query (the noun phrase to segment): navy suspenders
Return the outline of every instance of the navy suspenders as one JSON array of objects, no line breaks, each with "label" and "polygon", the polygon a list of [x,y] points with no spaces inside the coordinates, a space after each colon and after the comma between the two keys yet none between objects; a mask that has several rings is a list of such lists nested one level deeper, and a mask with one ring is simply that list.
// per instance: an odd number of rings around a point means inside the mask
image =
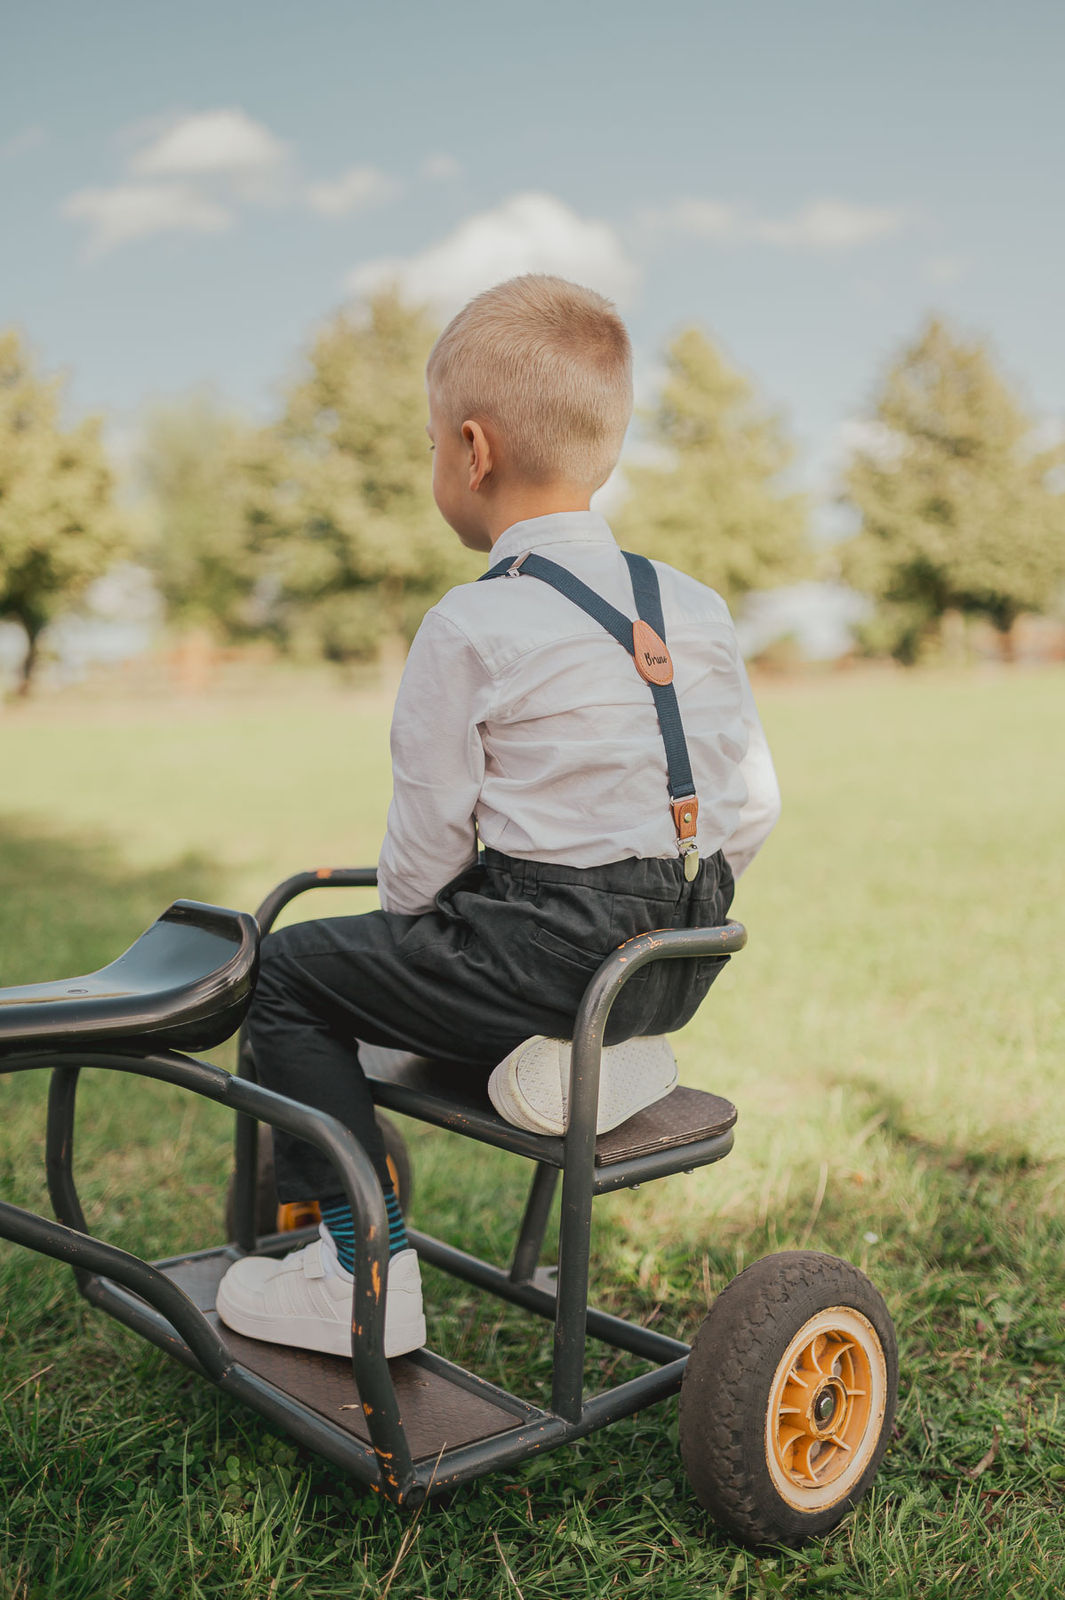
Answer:
[{"label": "navy suspenders", "polygon": [[630,654],[639,673],[652,692],[666,754],[671,812],[687,881],[697,876],[699,862],[696,841],[698,803],[673,678],[673,666],[666,642],[658,576],[649,559],[623,551],[630,574],[638,617],[635,623],[562,566],[534,553],[500,562],[482,575],[481,581],[502,577],[533,576],[550,585],[598,622]]}]

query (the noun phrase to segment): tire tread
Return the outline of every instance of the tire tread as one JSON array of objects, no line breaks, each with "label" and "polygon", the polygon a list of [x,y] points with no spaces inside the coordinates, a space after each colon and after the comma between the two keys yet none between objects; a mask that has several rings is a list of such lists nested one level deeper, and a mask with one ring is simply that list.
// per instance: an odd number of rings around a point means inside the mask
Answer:
[{"label": "tire tread", "polygon": [[[680,1441],[685,1467],[699,1501],[725,1527],[746,1544],[761,1545],[773,1542],[792,1544],[824,1532],[836,1525],[870,1485],[891,1435],[897,1387],[897,1350],[891,1318],[878,1291],[857,1269],[834,1255],[795,1250],[762,1259],[735,1278],[717,1298],[694,1340],[680,1395]],[[784,1502],[773,1487],[763,1458],[759,1482],[758,1457],[764,1455],[765,1398],[753,1394],[767,1361],[775,1367],[794,1332],[816,1310],[843,1303],[865,1314],[878,1332],[887,1362],[888,1392],[880,1439],[868,1466],[849,1497],[821,1512],[803,1513]],[[756,1398],[760,1401],[757,1419],[751,1416]]]}]

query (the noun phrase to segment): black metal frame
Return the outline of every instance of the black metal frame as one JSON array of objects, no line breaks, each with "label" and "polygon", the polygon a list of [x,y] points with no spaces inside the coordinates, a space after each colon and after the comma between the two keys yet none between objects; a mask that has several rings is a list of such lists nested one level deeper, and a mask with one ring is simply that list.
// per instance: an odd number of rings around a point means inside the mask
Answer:
[{"label": "black metal frame", "polygon": [[[400,1504],[415,1506],[426,1496],[591,1432],[676,1392],[683,1376],[688,1345],[587,1305],[593,1195],[722,1159],[732,1147],[732,1132],[597,1169],[595,1128],[602,1043],[609,1013],[625,981],[651,960],[731,955],[747,943],[741,924],[716,928],[653,932],[635,938],[608,957],[590,980],[574,1025],[569,1129],[559,1140],[507,1129],[495,1118],[465,1118],[459,1130],[533,1158],[536,1168],[509,1271],[484,1262],[440,1240],[411,1231],[411,1241],[424,1260],[555,1323],[551,1407],[537,1409],[424,1350],[408,1359],[474,1393],[482,1393],[516,1420],[512,1429],[441,1453],[437,1459],[413,1461],[383,1345],[386,1219],[381,1191],[368,1158],[352,1134],[333,1118],[259,1086],[243,1032],[237,1076],[173,1050],[76,1047],[37,1049],[0,1055],[0,1071],[51,1070],[46,1153],[49,1191],[58,1222],[0,1201],[0,1235],[73,1266],[80,1291],[91,1301],[343,1469]],[[257,1123],[279,1127],[318,1146],[334,1165],[356,1218],[352,1348],[353,1376],[368,1424],[369,1446],[251,1370],[236,1358],[224,1335],[163,1270],[180,1262],[291,1248],[299,1235],[256,1238]],[[75,1097],[81,1067],[105,1068],[166,1081],[231,1107],[236,1113],[235,1238],[231,1245],[151,1265],[88,1234],[72,1174]],[[658,1366],[597,1396],[584,1397],[585,1345],[588,1334]],[[263,934],[292,899],[313,887],[374,887],[375,868],[300,873],[276,887],[256,913]],[[536,1269],[560,1170],[562,1189],[557,1280]],[[410,1090],[378,1088],[381,1104],[444,1126],[458,1127],[445,1108],[412,1101]]]}]

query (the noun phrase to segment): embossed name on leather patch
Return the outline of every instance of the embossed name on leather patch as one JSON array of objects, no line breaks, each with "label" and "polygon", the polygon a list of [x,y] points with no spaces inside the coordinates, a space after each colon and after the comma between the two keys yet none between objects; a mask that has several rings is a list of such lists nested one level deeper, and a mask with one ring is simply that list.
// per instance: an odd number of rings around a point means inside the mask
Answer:
[{"label": "embossed name on leather patch", "polygon": [[673,678],[673,665],[667,645],[643,619],[636,619],[633,624],[634,657],[637,669],[644,681],[661,686],[671,683]]}]

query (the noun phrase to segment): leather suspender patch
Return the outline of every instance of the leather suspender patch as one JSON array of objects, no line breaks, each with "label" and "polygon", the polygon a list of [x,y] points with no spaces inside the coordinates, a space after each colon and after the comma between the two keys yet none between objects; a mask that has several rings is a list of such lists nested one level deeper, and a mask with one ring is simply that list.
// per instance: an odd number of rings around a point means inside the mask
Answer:
[{"label": "leather suspender patch", "polygon": [[650,625],[642,619],[633,621],[633,656],[638,673],[645,682],[662,686],[670,684],[674,677],[673,665],[668,648],[665,643]]},{"label": "leather suspender patch", "polygon": [[682,799],[671,800],[670,807],[678,840],[682,844],[696,837],[699,805],[697,796],[693,794]]}]

